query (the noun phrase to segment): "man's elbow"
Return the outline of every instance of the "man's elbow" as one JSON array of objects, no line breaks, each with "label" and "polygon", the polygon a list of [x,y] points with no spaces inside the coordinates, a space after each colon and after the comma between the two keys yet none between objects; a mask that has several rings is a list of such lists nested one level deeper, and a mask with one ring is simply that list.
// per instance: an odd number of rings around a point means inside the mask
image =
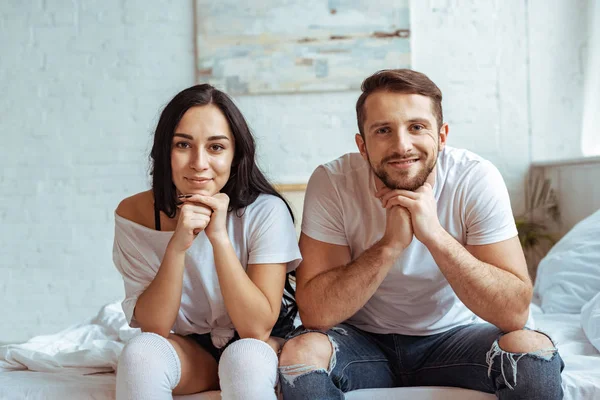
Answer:
[{"label": "man's elbow", "polygon": [[316,315],[313,313],[307,313],[300,308],[299,313],[302,324],[306,329],[315,330],[324,332],[332,328],[335,324],[325,320],[322,315]]},{"label": "man's elbow", "polygon": [[327,311],[323,309],[322,305],[316,304],[312,301],[313,299],[306,290],[297,290],[296,295],[296,300],[298,308],[298,313],[303,326],[307,329],[316,330],[324,332],[330,329],[337,324],[337,322],[328,318]]},{"label": "man's elbow", "polygon": [[529,307],[526,307],[525,309],[514,312],[514,311],[509,314],[505,315],[502,321],[499,321],[496,325],[499,329],[506,333],[521,330],[524,328],[529,318]]}]

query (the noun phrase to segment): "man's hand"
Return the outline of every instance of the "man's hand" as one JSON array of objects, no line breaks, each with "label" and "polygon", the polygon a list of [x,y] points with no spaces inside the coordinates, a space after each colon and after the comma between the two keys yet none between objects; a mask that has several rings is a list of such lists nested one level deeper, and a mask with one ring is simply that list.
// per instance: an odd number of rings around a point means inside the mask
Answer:
[{"label": "man's hand", "polygon": [[427,182],[414,192],[405,190],[394,190],[384,187],[375,194],[381,200],[383,207],[389,210],[399,207],[407,209],[410,216],[414,233],[418,240],[427,246],[430,242],[434,240],[443,229],[439,221],[437,214],[437,205],[433,193],[433,187]]},{"label": "man's hand", "polygon": [[386,209],[386,227],[384,235],[381,240],[382,243],[391,247],[399,251],[403,251],[411,243],[413,236],[413,232],[410,213],[404,207],[398,206],[391,206]]}]

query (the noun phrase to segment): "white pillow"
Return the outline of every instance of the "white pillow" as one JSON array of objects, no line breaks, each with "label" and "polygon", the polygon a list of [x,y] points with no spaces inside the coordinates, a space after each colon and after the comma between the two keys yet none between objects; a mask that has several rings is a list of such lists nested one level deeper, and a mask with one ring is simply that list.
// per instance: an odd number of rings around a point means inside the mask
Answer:
[{"label": "white pillow", "polygon": [[581,324],[584,331],[590,342],[600,351],[600,293],[582,307]]},{"label": "white pillow", "polygon": [[560,240],[539,263],[534,293],[540,300],[541,307],[545,313],[580,313],[582,307],[600,291],[600,209],[593,214],[580,222]]}]

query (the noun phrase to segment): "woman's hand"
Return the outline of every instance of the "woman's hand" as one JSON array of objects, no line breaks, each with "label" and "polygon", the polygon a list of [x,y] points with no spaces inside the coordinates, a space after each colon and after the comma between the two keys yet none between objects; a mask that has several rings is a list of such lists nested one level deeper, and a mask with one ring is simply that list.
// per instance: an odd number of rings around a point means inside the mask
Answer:
[{"label": "woman's hand", "polygon": [[228,239],[227,228],[227,215],[229,203],[229,197],[224,193],[218,193],[212,196],[208,196],[197,194],[192,195],[187,201],[193,202],[197,204],[201,204],[207,207],[212,211],[212,215],[208,224],[205,229],[205,233],[213,245],[215,241]]},{"label": "woman's hand", "polygon": [[175,251],[185,252],[191,245],[197,234],[204,230],[211,221],[212,209],[206,205],[195,202],[191,202],[192,198],[188,198],[182,205],[178,206],[180,213],[176,228],[168,246]]}]

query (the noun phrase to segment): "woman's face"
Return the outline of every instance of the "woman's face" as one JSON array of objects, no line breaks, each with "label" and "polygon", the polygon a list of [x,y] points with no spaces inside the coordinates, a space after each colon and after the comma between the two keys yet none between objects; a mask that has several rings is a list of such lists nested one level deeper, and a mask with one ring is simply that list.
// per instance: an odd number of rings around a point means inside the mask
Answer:
[{"label": "woman's face", "polygon": [[235,145],[232,132],[225,116],[218,107],[212,104],[201,106],[195,106],[186,111],[175,130],[172,143],[171,156],[172,178],[179,194],[200,194],[212,196],[220,191],[228,181],[234,156]]}]

